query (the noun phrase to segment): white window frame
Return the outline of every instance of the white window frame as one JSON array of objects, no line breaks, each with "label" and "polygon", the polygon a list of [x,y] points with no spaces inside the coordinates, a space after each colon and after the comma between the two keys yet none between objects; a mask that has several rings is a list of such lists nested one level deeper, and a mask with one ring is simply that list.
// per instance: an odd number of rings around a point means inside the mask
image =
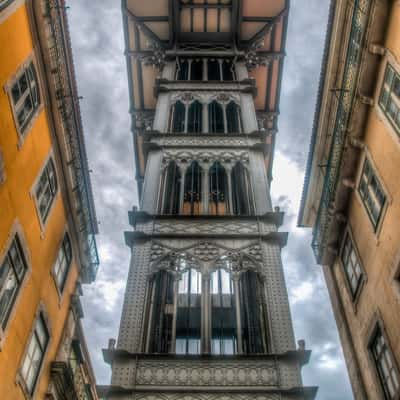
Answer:
[{"label": "white window frame", "polygon": [[[377,380],[383,396],[384,400],[396,400],[400,399],[400,376],[398,367],[383,324],[381,319],[379,317],[375,317],[375,321],[370,336],[369,334],[368,349],[370,359],[373,364]],[[374,343],[376,342],[378,333],[381,339],[381,345],[384,350],[380,349],[380,357],[383,352],[383,360],[386,368],[390,369],[389,374],[394,381],[397,381],[397,387],[393,396],[388,393],[388,388],[386,379],[382,375],[383,373],[380,361],[381,357],[378,358],[374,351]]]},{"label": "white window frame", "polygon": [[[52,151],[49,155],[45,160],[30,191],[31,196],[34,200],[37,213],[40,225],[41,231],[43,233],[48,222],[53,209],[56,203],[59,191],[60,185],[60,181],[58,177],[55,159]],[[43,174],[47,174],[47,167],[51,161],[54,167],[54,175],[56,183],[55,191],[52,195],[51,202],[44,217],[42,217],[40,210],[40,200],[37,196],[37,190],[41,180]]]},{"label": "white window frame", "polygon": [[[20,366],[18,370],[16,380],[22,389],[24,394],[27,399],[34,399],[43,368],[45,364],[47,353],[50,347],[51,341],[51,327],[48,320],[48,316],[43,304],[42,302],[39,306],[34,318],[31,331],[26,342],[25,349],[20,362]],[[42,322],[47,334],[47,340],[45,345],[41,344],[43,348],[39,366],[38,366],[33,383],[31,388],[29,387],[25,377],[26,373],[24,371],[27,358],[31,349],[32,340],[39,338],[36,329],[37,325],[40,320]]]},{"label": "white window frame", "polygon": [[19,242],[21,251],[25,261],[26,269],[23,277],[21,280],[18,291],[13,301],[13,304],[9,313],[5,327],[3,329],[0,324],[0,352],[4,345],[5,345],[5,341],[8,331],[13,319],[26,284],[29,279],[31,272],[31,258],[30,253],[28,250],[27,243],[21,226],[18,220],[15,220],[9,233],[4,248],[0,255],[0,269],[3,264],[7,256],[15,237],[18,237]]},{"label": "white window frame", "polygon": [[[357,303],[358,300],[362,291],[362,289],[367,279],[367,276],[363,265],[352,233],[350,227],[348,227],[345,232],[340,251],[340,261],[345,277],[346,284],[348,291],[353,304]],[[354,289],[351,281],[351,277],[349,273],[348,264],[351,259],[351,253],[354,254],[353,258],[355,257],[358,267],[360,271],[360,274],[357,280],[357,285]],[[351,246],[347,261],[343,259],[343,257],[347,242]],[[357,275],[354,270],[355,266],[353,265],[351,266],[353,277]]]},{"label": "white window frame", "polygon": [[[63,293],[68,279],[69,273],[71,269],[73,258],[73,254],[72,241],[68,231],[65,230],[61,240],[57,254],[56,260],[53,267],[52,272],[53,277],[56,288],[59,295],[61,297]],[[61,270],[57,271],[58,267],[62,261],[66,260],[66,256],[64,242],[67,238],[69,242],[70,252],[70,257],[65,267],[65,270],[62,277],[60,282],[59,278],[59,273]]]},{"label": "white window frame", "polygon": [[[18,148],[21,148],[35,121],[43,107],[42,95],[43,91],[40,82],[38,66],[33,55],[31,55],[18,69],[16,73],[11,77],[5,86],[5,89],[8,95],[9,101],[13,116],[14,122],[18,135]],[[21,126],[18,120],[18,112],[25,99],[30,95],[31,91],[29,88],[36,88],[36,92],[38,101],[34,106],[31,113],[27,119],[27,122]],[[17,81],[23,76],[31,65],[33,66],[34,74],[32,80],[28,80],[31,84],[28,85],[28,89],[24,91],[24,94],[18,99],[17,103],[14,102],[12,90]]]},{"label": "white window frame", "polygon": [[[364,155],[361,159],[359,169],[356,189],[355,191],[360,202],[361,202],[362,206],[370,221],[373,232],[378,236],[380,232],[386,212],[388,206],[392,201],[392,200],[384,184],[383,180],[378,172],[370,154],[366,148]],[[360,190],[364,174],[364,169],[367,161],[368,165],[369,164],[372,174],[377,182],[383,195],[385,196],[385,200],[382,205],[380,213],[378,219],[374,223],[373,217],[362,194]],[[368,183],[367,187],[367,191],[370,186]]]}]

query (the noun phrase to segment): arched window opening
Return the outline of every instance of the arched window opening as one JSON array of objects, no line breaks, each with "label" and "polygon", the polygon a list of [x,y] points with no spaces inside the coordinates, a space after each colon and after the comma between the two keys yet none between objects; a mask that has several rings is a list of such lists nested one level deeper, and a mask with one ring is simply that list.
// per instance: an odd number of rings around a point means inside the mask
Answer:
[{"label": "arched window opening", "polygon": [[189,64],[188,60],[180,60],[177,64],[177,80],[188,80],[189,78]]},{"label": "arched window opening", "polygon": [[232,81],[235,79],[233,70],[234,66],[231,60],[224,60],[222,64],[223,80],[226,81]]},{"label": "arched window opening", "polygon": [[209,211],[211,215],[224,215],[227,213],[228,205],[227,192],[228,194],[227,185],[227,178],[225,170],[223,166],[219,162],[215,162],[210,169],[209,174],[210,201],[209,205],[210,209]]},{"label": "arched window opening", "polygon": [[255,212],[250,179],[248,172],[242,164],[238,162],[232,170],[231,178],[232,186],[232,211],[234,215],[254,215]]},{"label": "arched window opening", "polygon": [[176,323],[176,354],[200,354],[201,350],[201,294],[202,290],[201,277],[201,273],[194,269],[189,269],[183,272],[178,284],[178,297]]},{"label": "arched window opening", "polygon": [[193,161],[189,167],[186,172],[185,178],[184,199],[183,213],[186,215],[198,215],[201,213],[202,201],[202,184],[201,180],[202,174],[202,170],[200,166],[197,161]]},{"label": "arched window opening", "polygon": [[203,63],[202,59],[197,59],[199,60],[193,60],[191,64],[191,75],[190,79],[192,80],[201,81],[203,78]]},{"label": "arched window opening", "polygon": [[163,182],[161,189],[161,206],[160,210],[162,214],[171,214],[175,215],[180,213],[180,198],[181,176],[179,169],[175,162],[171,161],[165,171]]},{"label": "arched window opening", "polygon": [[198,133],[202,132],[202,104],[198,101],[197,100],[192,103],[191,104],[188,111],[188,132],[193,133]]},{"label": "arched window opening", "polygon": [[237,133],[241,132],[240,110],[239,107],[235,102],[231,101],[227,106],[226,108],[227,128],[227,132],[230,133]]},{"label": "arched window opening", "polygon": [[216,101],[215,100],[208,105],[209,129],[209,132],[214,133],[224,133],[224,122],[223,109],[221,105]]},{"label": "arched window opening", "polygon": [[263,353],[267,352],[267,328],[263,287],[263,284],[256,272],[249,270],[241,274],[239,284],[241,311],[242,336],[243,350],[245,354]]},{"label": "arched window opening", "polygon": [[172,110],[172,132],[178,132],[176,133],[184,132],[185,130],[185,105],[180,101],[178,101],[173,105]]},{"label": "arched window opening", "polygon": [[211,274],[211,305],[212,309],[211,314],[211,350],[212,354],[228,355],[237,353],[237,332],[236,323],[234,290],[230,272],[223,269],[218,269]]},{"label": "arched window opening", "polygon": [[161,271],[157,272],[153,279],[150,292],[151,300],[150,307],[151,311],[150,332],[150,338],[149,351],[153,353],[167,353],[171,351],[172,338],[173,316],[174,290],[174,283],[173,274],[162,269]]},{"label": "arched window opening", "polygon": [[221,80],[220,71],[220,66],[218,60],[214,59],[209,59],[208,62],[208,79],[209,81],[213,81],[217,80],[217,81]]}]

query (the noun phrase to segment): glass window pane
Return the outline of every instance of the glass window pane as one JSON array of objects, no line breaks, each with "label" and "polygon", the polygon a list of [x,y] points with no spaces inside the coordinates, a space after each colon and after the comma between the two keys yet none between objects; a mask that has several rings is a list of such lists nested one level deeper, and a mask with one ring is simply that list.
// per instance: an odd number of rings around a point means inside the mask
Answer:
[{"label": "glass window pane", "polygon": [[1,267],[0,272],[0,321],[4,330],[14,299],[18,289],[18,283],[13,268],[7,258]]}]

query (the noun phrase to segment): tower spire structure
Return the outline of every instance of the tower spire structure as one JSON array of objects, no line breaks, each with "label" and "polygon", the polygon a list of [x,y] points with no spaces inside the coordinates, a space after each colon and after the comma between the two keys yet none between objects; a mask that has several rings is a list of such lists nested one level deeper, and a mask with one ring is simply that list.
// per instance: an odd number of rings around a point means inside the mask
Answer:
[{"label": "tower spire structure", "polygon": [[287,234],[277,231],[283,220],[283,213],[271,207],[270,184],[288,14],[288,0],[225,0],[217,1],[167,0],[151,1],[123,0],[124,25],[135,156],[140,205],[128,214],[133,230],[125,233],[126,244],[131,248],[131,261],[122,314],[118,341],[111,340],[103,356],[112,367],[111,385],[100,389],[107,399],[140,399],[231,400],[314,399],[317,388],[302,386],[301,368],[309,359],[310,351],[306,350],[302,341],[296,349],[281,259],[281,248],[286,244]]}]

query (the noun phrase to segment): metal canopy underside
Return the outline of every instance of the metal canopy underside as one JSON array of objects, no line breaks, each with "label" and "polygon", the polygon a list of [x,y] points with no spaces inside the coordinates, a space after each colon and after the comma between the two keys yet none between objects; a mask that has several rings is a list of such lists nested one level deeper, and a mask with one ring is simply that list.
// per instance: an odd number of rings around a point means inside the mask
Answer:
[{"label": "metal canopy underside", "polygon": [[281,70],[282,70],[287,22],[288,0],[162,0],[152,1],[126,0],[125,10],[127,55],[132,82],[134,109],[150,110],[155,108],[156,99],[153,92],[154,83],[159,73],[154,66],[168,58],[172,58],[179,54],[189,54],[201,50],[205,55],[222,54],[244,58],[247,63],[258,67],[250,70],[250,76],[256,79],[258,93],[255,99],[256,110],[276,113],[278,109]]}]

